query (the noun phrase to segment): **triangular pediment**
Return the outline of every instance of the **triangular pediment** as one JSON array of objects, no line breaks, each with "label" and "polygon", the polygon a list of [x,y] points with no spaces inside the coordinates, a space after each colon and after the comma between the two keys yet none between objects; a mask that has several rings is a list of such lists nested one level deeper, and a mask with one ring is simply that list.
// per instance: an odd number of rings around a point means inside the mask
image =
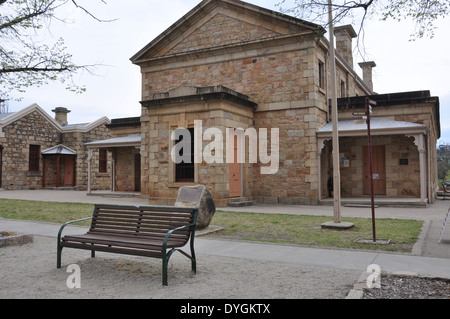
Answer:
[{"label": "triangular pediment", "polygon": [[287,35],[305,32],[316,31],[320,29],[318,25],[311,23],[237,0],[204,0],[187,14],[131,58],[132,62],[138,64],[142,61],[154,58],[177,55],[207,49],[224,47],[280,37]]}]

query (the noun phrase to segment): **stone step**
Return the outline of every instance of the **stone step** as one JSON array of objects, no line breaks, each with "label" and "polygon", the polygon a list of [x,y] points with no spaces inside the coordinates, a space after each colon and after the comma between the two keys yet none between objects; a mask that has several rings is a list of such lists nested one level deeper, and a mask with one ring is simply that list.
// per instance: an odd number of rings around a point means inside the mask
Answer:
[{"label": "stone step", "polygon": [[241,207],[252,206],[256,203],[253,201],[249,200],[246,198],[230,198],[229,201],[228,206],[231,207]]},{"label": "stone step", "polygon": [[228,201],[231,202],[241,202],[246,201],[249,199],[246,197],[232,197],[234,198],[229,198]]}]

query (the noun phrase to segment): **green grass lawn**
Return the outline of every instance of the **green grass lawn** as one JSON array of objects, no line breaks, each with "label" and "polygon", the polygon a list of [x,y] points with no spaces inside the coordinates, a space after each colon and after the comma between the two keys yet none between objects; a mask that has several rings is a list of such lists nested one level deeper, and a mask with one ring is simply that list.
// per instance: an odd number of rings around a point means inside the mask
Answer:
[{"label": "green grass lawn", "polygon": [[[69,221],[92,216],[94,207],[92,204],[72,203],[46,202],[20,200],[0,199],[0,217],[8,219],[15,219],[47,222],[61,224]],[[90,224],[89,222],[85,222],[84,225]],[[79,225],[83,225],[81,222]]]},{"label": "green grass lawn", "polygon": [[376,235],[378,239],[391,239],[391,245],[379,245],[355,243],[358,238],[372,239],[372,220],[365,218],[343,218],[342,221],[354,223],[355,227],[349,231],[322,230],[321,224],[332,220],[332,216],[310,216],[302,215],[243,213],[218,211],[213,218],[212,224],[222,226],[223,230],[210,236],[215,238],[236,239],[298,245],[332,247],[352,249],[377,249],[386,251],[411,252],[412,248],[419,236],[423,225],[423,221],[391,219],[376,219]]},{"label": "green grass lawn", "polygon": [[[350,249],[374,249],[386,251],[410,252],[420,233],[423,225],[423,221],[391,219],[376,219],[377,239],[391,239],[391,245],[378,245],[355,243],[358,238],[372,239],[372,220],[368,218],[343,218],[342,221],[355,223],[354,229],[347,231],[323,230],[321,224],[332,220],[332,216],[318,216],[275,214],[266,214],[217,211],[211,223],[225,228],[221,231],[207,236],[214,238],[267,242],[285,244],[324,247],[334,247]],[[69,221],[92,216],[94,205],[90,204],[46,202],[0,199],[0,217],[11,219],[16,219],[48,222],[62,224]],[[78,224],[80,225],[89,225],[89,221]]]}]

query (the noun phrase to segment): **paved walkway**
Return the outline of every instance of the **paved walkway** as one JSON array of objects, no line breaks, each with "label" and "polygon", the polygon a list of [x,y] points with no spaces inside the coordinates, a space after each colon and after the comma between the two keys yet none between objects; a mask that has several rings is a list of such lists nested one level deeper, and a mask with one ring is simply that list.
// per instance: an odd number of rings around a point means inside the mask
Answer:
[{"label": "paved walkway", "polygon": [[[266,261],[275,261],[302,265],[327,267],[341,269],[354,269],[364,271],[370,264],[378,264],[382,270],[390,272],[404,271],[433,276],[450,278],[450,224],[444,235],[441,245],[437,243],[442,226],[450,201],[439,200],[426,208],[380,208],[376,210],[377,218],[399,218],[424,220],[425,224],[421,237],[412,254],[397,254],[350,250],[319,248],[312,248],[293,246],[210,239],[200,237],[196,238],[196,251],[198,255],[205,254]],[[6,198],[47,201],[102,203],[145,205],[149,203],[145,200],[140,198],[134,199],[127,198],[86,196],[86,192],[64,191],[0,191],[0,198]],[[276,213],[322,215],[333,217],[333,208],[328,206],[291,206],[259,205],[245,208],[227,208],[227,210],[270,213]],[[0,230],[7,230],[36,235],[56,237],[60,225],[32,222],[0,219]],[[365,217],[370,218],[371,214],[370,208],[342,207],[342,217]],[[64,233],[83,233],[86,228],[73,226],[66,229]]]}]

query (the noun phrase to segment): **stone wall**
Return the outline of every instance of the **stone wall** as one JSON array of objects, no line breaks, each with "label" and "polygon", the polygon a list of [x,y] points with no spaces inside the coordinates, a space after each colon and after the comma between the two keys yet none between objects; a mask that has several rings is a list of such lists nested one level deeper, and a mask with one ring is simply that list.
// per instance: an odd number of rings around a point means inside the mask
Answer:
[{"label": "stone wall", "polygon": [[[205,185],[212,195],[217,205],[222,206],[226,204],[229,196],[229,177],[228,164],[226,164],[226,137],[226,128],[238,128],[247,129],[252,123],[253,111],[249,108],[232,102],[219,99],[186,103],[184,102],[142,108],[142,147],[141,151],[142,157],[142,194],[149,194],[151,203],[169,205],[173,205],[177,197],[179,187],[183,186],[199,184]],[[178,128],[194,128],[194,121],[201,121],[203,130],[214,127],[223,132],[223,157],[224,163],[216,163],[208,164],[204,162],[200,164],[195,164],[195,179],[194,183],[175,182],[175,165],[170,156],[170,151],[174,144],[170,139],[172,131]],[[251,168],[249,164],[243,164],[244,180],[244,195],[250,197],[252,193],[252,179]],[[201,147],[202,151],[211,141],[204,140]]]},{"label": "stone wall", "polygon": [[258,174],[260,165],[254,166],[254,179],[253,190],[255,199],[261,203],[304,204],[317,204],[318,196],[318,174],[319,166],[317,156],[316,129],[325,123],[326,114],[321,110],[317,108],[301,108],[296,109],[267,112],[259,112],[255,113],[255,122],[257,127],[266,128],[279,128],[280,134],[280,162],[279,171],[273,175],[264,175]]},{"label": "stone wall", "polygon": [[[409,138],[403,135],[392,135],[388,136],[374,136],[372,141],[374,145],[385,145],[386,175],[386,197],[396,198],[420,198],[420,182],[419,177],[420,173],[419,156],[417,148],[414,144],[413,138]],[[344,197],[359,197],[369,194],[364,194],[364,185],[363,187],[364,173],[363,147],[367,145],[367,137],[342,137],[340,140],[340,153],[346,153],[350,158],[350,167],[346,168],[341,165],[341,195]],[[400,165],[400,159],[405,159],[409,162],[404,165]]]},{"label": "stone wall", "polygon": [[[111,133],[104,123],[94,128],[87,132],[81,131],[76,131],[62,134],[62,144],[72,149],[77,152],[76,163],[76,186],[81,190],[87,190],[88,184],[88,151],[84,143],[107,139],[111,137]],[[93,157],[91,161],[91,168],[92,172],[91,177],[91,190],[103,190],[110,189],[111,167],[111,157],[108,158],[107,173],[99,173],[98,158],[99,154],[99,150],[93,150]]]},{"label": "stone wall", "polygon": [[[280,169],[276,175],[260,175],[260,164],[249,165],[246,169],[246,188],[257,201],[271,203],[292,203],[313,204],[318,202],[319,171],[316,130],[330,119],[328,108],[330,73],[327,42],[309,28],[296,22],[272,17],[268,19],[262,14],[244,8],[236,9],[219,2],[214,10],[197,12],[195,17],[178,28],[168,31],[146,52],[142,52],[139,62],[133,61],[141,67],[142,79],[142,101],[152,100],[154,95],[181,87],[204,87],[221,85],[248,96],[250,100],[258,105],[249,126],[258,130],[262,128],[278,128],[280,132]],[[163,171],[170,180],[170,172],[164,170],[166,147],[159,141],[169,128],[159,117],[146,120],[148,122],[143,130],[144,149],[155,147],[154,157],[159,153],[160,158],[143,159],[143,175],[154,182],[144,182],[152,197],[174,196],[172,191],[154,190],[155,182],[161,183]],[[362,95],[368,92],[350,65],[338,54],[337,75],[338,86],[344,82],[342,96]],[[212,185],[222,199],[226,194],[226,183],[212,182],[214,174],[204,181],[212,192]],[[208,113],[197,114],[213,125],[217,125]],[[179,106],[175,112],[187,117],[186,106]],[[324,79],[323,86],[319,87],[319,63]],[[158,177],[153,174],[157,168],[162,169]],[[198,171],[207,172],[206,166],[202,166]],[[216,179],[224,179],[219,172]]]},{"label": "stone wall", "polygon": [[115,191],[124,192],[132,192],[136,191],[135,186],[135,155],[139,154],[139,150],[134,147],[123,147],[115,149],[116,167],[116,174]]},{"label": "stone wall", "polygon": [[43,163],[41,158],[39,172],[29,172],[29,157],[30,145],[39,145],[41,151],[52,147],[59,144],[61,139],[59,130],[54,126],[48,123],[47,119],[38,111],[33,112],[8,125],[3,128],[4,137],[1,143],[3,147],[2,172],[2,189],[9,190],[40,189],[42,186]]},{"label": "stone wall", "polygon": [[[426,164],[428,168],[426,174],[426,178],[429,183],[428,187],[429,199],[433,203],[436,196],[436,190],[438,189],[437,166],[437,155],[436,146],[440,131],[438,114],[436,110],[439,106],[437,98],[430,97],[426,91],[410,92],[397,94],[409,98],[404,98],[398,103],[391,102],[391,105],[383,105],[383,101],[379,103],[380,105],[373,108],[373,117],[377,117],[426,125],[429,129],[427,133],[425,144],[425,150],[427,159]],[[401,186],[402,180],[400,177],[398,182],[392,189],[390,193],[392,196],[405,197],[415,196],[420,189],[420,182],[413,187],[417,190],[412,190],[413,186]],[[340,119],[346,119],[353,118],[352,112],[361,112],[365,110],[361,108],[351,108],[347,109],[343,108],[339,113]],[[417,179],[419,174],[416,169],[413,176],[409,177],[408,182],[412,182],[412,179]],[[412,152],[405,150],[407,154],[415,154],[417,147],[413,144]],[[398,186],[398,191],[393,190]],[[426,94],[421,98],[420,94]],[[404,170],[407,168],[403,167],[400,169]],[[394,149],[395,154],[399,154]]]},{"label": "stone wall", "polygon": [[[39,171],[29,172],[29,161],[30,145],[40,145],[40,152],[58,145],[63,144],[77,152],[76,160],[75,185],[81,190],[87,190],[87,150],[84,143],[109,138],[110,134],[108,128],[103,124],[96,127],[87,132],[77,127],[70,132],[64,131],[48,119],[40,108],[36,109],[2,128],[2,133],[4,137],[0,138],[0,143],[3,148],[2,155],[2,188],[8,190],[39,189],[43,187],[43,158],[40,154]],[[45,163],[45,186],[56,186],[56,156],[47,156]],[[110,179],[110,174],[98,174],[93,177],[95,189],[109,189]],[[62,156],[60,163],[60,186],[62,182],[65,163]],[[94,165],[93,170],[98,171],[98,159],[93,161]],[[110,164],[107,168],[110,172]]]}]

